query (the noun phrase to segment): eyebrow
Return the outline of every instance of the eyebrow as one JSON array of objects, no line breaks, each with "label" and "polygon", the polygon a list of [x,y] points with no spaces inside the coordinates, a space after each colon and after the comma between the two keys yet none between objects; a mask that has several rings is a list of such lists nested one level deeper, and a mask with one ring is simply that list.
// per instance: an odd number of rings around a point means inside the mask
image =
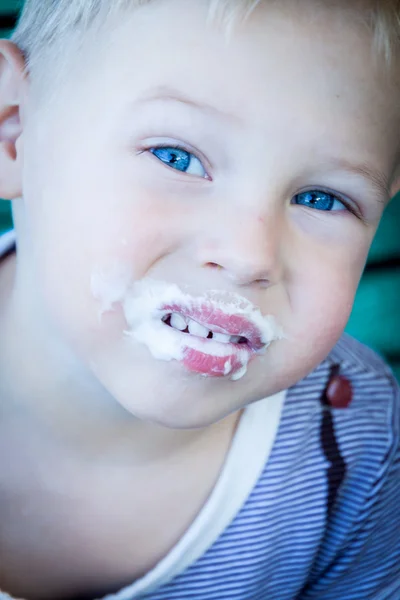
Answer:
[{"label": "eyebrow", "polygon": [[233,121],[238,121],[241,119],[237,116],[226,112],[208,103],[195,100],[178,90],[168,86],[157,86],[147,91],[144,95],[140,96],[136,102],[140,104],[148,102],[159,101],[166,101],[179,103],[212,115]]},{"label": "eyebrow", "polygon": [[365,179],[369,180],[375,190],[378,194],[376,200],[379,204],[386,205],[390,198],[390,185],[388,176],[381,171],[372,167],[366,163],[355,164],[345,159],[340,158],[340,159],[335,158],[330,160],[333,167],[347,172],[351,174],[355,174]]}]

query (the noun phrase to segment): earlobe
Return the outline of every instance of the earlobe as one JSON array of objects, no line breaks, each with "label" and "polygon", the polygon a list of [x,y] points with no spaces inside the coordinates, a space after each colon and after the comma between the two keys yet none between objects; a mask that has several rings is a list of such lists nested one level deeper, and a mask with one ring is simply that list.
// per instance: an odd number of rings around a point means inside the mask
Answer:
[{"label": "earlobe", "polygon": [[22,132],[21,109],[22,90],[26,79],[24,56],[17,46],[8,40],[0,40],[0,198],[13,199],[22,195],[21,182],[21,144],[19,143]]}]

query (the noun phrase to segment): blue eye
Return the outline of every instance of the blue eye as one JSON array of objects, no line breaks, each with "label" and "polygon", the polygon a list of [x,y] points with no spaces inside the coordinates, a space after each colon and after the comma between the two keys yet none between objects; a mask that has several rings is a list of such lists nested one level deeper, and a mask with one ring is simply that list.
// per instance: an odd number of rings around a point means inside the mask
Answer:
[{"label": "blue eye", "polygon": [[181,148],[173,147],[155,147],[150,149],[150,152],[159,160],[169,167],[178,171],[191,175],[199,176],[207,179],[207,174],[200,160],[191,153]]},{"label": "blue eye", "polygon": [[296,195],[293,199],[293,204],[301,205],[306,207],[324,211],[340,211],[347,210],[347,208],[334,194],[318,190],[310,190]]}]

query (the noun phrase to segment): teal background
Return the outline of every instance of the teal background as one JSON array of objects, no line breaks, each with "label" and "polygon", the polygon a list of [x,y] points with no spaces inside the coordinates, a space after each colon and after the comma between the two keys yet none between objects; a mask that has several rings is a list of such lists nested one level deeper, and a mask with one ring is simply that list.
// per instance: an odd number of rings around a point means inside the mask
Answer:
[{"label": "teal background", "polygon": [[[347,327],[347,331],[363,342],[375,349],[389,361],[398,377],[400,379],[400,195],[391,202],[386,211],[369,256],[369,263],[388,260],[395,257],[399,259],[391,268],[383,267],[377,270],[366,270],[362,278],[355,302],[353,311]],[[12,226],[9,206],[8,202],[0,200],[0,233]],[[20,0],[0,0],[0,15],[15,12],[20,4]],[[0,36],[6,37],[10,31],[0,28]]]},{"label": "teal background", "polygon": [[15,12],[20,4],[20,2],[15,0],[1,0],[0,3],[0,9],[2,13],[13,12]]}]

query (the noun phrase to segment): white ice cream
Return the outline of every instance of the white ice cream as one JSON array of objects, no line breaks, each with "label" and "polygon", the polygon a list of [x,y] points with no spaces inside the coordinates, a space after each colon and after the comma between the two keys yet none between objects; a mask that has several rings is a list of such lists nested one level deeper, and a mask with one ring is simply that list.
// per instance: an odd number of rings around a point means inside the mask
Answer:
[{"label": "white ice cream", "polygon": [[[272,316],[263,316],[259,310],[245,298],[237,294],[218,291],[210,291],[199,297],[192,296],[182,291],[177,285],[147,278],[136,282],[132,280],[127,268],[120,266],[105,270],[98,269],[93,273],[91,285],[92,294],[100,302],[100,315],[113,309],[114,304],[121,304],[128,326],[126,334],[146,346],[155,359],[168,361],[173,360],[182,361],[185,351],[189,348],[217,357],[227,356],[224,372],[225,376],[231,375],[231,379],[236,381],[245,375],[250,355],[248,351],[240,351],[236,354],[242,367],[232,374],[232,364],[227,352],[228,334],[216,333],[212,339],[204,340],[213,326],[208,327],[206,323],[187,322],[181,314],[173,314],[170,327],[161,320],[166,316],[166,311],[161,310],[162,306],[178,305],[189,310],[205,301],[228,315],[240,315],[255,325],[261,333],[264,350],[275,340],[284,337],[280,328]],[[191,335],[180,333],[188,327]]]}]

